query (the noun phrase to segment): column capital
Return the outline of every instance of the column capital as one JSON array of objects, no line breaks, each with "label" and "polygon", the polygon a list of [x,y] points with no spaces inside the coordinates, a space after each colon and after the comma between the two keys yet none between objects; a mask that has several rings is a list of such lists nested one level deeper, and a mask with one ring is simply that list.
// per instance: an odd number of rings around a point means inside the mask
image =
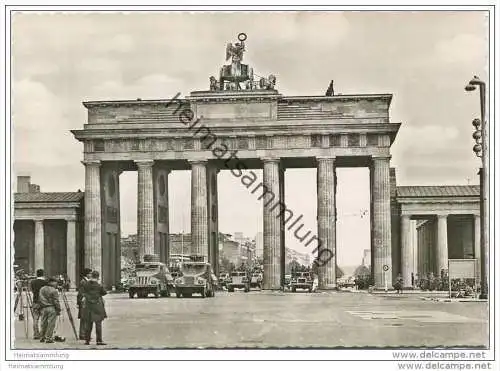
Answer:
[{"label": "column capital", "polygon": [[196,164],[202,165],[206,165],[208,161],[207,160],[203,160],[201,159],[199,160],[188,160],[189,164],[194,165],[198,165]]},{"label": "column capital", "polygon": [[70,222],[76,222],[77,220],[77,216],[67,216],[69,217],[65,217],[65,221]]},{"label": "column capital", "polygon": [[316,161],[332,161],[334,162],[336,160],[336,156],[316,156]]},{"label": "column capital", "polygon": [[42,217],[37,217],[33,218],[33,221],[36,223],[42,223],[44,222],[44,218]]},{"label": "column capital", "polygon": [[390,161],[392,157],[392,155],[372,155],[372,161],[382,161],[387,160],[385,161]]},{"label": "column capital", "polygon": [[101,161],[99,160],[85,160],[80,162],[86,166],[91,166],[100,167],[101,165]]},{"label": "column capital", "polygon": [[280,162],[281,159],[278,157],[264,157],[260,159],[262,160],[260,161],[265,162]]},{"label": "column capital", "polygon": [[447,219],[449,215],[450,214],[438,214],[436,215],[438,219]]},{"label": "column capital", "polygon": [[135,163],[138,167],[152,167],[154,164],[154,160],[136,160]]},{"label": "column capital", "polygon": [[402,214],[401,216],[401,220],[402,219],[408,220],[411,219],[412,215],[410,214]]}]

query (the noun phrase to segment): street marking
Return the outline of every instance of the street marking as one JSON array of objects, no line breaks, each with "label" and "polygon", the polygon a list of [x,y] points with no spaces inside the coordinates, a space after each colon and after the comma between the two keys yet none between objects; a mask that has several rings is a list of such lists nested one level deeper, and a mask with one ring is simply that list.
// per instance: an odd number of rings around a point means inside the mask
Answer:
[{"label": "street marking", "polygon": [[389,319],[400,320],[410,320],[425,323],[478,323],[485,322],[479,319],[467,317],[440,311],[346,311],[351,315],[359,317],[365,320]]}]

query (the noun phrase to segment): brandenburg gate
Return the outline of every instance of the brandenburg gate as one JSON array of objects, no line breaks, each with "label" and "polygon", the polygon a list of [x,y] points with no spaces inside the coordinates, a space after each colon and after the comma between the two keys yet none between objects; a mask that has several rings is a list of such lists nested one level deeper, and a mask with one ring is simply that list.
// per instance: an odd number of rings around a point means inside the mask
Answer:
[{"label": "brandenburg gate", "polygon": [[[286,209],[284,175],[287,168],[317,168],[317,212],[318,234],[307,246],[318,255],[327,249],[329,258],[319,268],[319,289],[336,289],[336,167],[370,167],[372,266],[375,288],[392,288],[391,198],[390,175],[390,149],[401,124],[390,122],[389,111],[392,94],[335,95],[332,88],[325,96],[283,96],[275,88],[276,79],[272,74],[267,78],[255,79],[252,68],[241,63],[247,35],[239,34],[237,43],[228,45],[225,58],[232,63],[221,68],[219,79],[210,77],[210,90],[193,92],[185,97],[179,95],[165,100],[94,101],[83,102],[88,111],[88,120],[83,129],[71,131],[84,145],[85,185],[85,221],[84,243],[85,266],[102,271],[103,283],[109,286],[120,281],[120,220],[119,175],[124,171],[138,171],[138,240],[140,254],[157,254],[161,261],[168,262],[169,201],[168,186],[169,172],[177,170],[191,170],[191,220],[192,254],[202,256],[218,270],[218,221],[217,176],[220,169],[229,169],[236,178],[235,186],[245,186],[251,191],[257,188],[263,202],[264,260],[264,289],[280,289],[284,274],[285,233],[293,232],[293,210]],[[263,180],[256,179],[252,169],[263,169]],[[272,202],[279,203],[280,207],[265,207]],[[237,199],[232,207],[238,207]]]}]

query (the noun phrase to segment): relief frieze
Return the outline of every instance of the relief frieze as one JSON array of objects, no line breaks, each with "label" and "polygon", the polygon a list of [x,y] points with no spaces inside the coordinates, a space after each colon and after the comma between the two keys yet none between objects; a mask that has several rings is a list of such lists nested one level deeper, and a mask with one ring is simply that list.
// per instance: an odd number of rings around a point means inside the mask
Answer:
[{"label": "relief frieze", "polygon": [[[321,148],[325,146],[334,147],[357,147],[361,146],[374,147],[388,146],[390,143],[389,135],[349,133],[351,134],[329,134],[293,135],[289,134],[243,137],[233,136],[217,137],[216,143],[226,145],[228,149],[235,150],[281,149],[292,148]],[[102,152],[117,153],[138,151],[145,152],[158,152],[208,150],[210,145],[215,146],[214,141],[200,141],[199,145],[195,146],[195,141],[199,138],[184,137],[182,138],[161,138],[92,140],[93,152]]]}]

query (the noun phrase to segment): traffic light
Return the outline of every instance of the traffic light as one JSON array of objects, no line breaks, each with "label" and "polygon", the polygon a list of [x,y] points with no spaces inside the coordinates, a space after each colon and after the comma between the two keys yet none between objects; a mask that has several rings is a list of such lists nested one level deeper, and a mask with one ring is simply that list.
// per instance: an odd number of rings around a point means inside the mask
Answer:
[{"label": "traffic light", "polygon": [[472,136],[476,143],[473,147],[473,152],[477,155],[475,156],[481,157],[482,155],[482,139],[481,124],[481,120],[476,118],[472,121],[472,125],[476,128]]}]

